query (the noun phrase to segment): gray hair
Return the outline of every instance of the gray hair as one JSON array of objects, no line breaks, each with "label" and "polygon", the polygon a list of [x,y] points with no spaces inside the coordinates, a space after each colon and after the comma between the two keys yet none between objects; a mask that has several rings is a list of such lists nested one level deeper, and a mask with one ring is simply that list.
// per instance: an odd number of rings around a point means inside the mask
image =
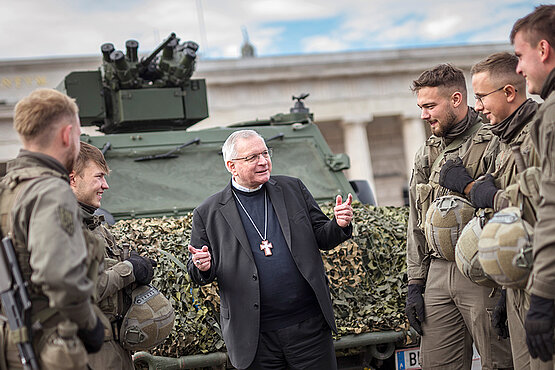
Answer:
[{"label": "gray hair", "polygon": [[224,163],[226,163],[233,158],[237,157],[236,145],[237,139],[246,139],[255,136],[260,138],[264,142],[264,138],[254,130],[240,130],[234,132],[227,138],[222,147],[222,151]]}]

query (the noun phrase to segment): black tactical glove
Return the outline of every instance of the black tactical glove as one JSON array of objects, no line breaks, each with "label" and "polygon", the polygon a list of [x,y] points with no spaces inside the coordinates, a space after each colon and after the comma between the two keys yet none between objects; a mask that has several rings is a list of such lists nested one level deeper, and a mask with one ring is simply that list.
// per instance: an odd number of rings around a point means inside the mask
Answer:
[{"label": "black tactical glove", "polygon": [[414,328],[418,334],[423,335],[421,324],[425,321],[425,315],[423,295],[425,289],[424,285],[418,284],[408,284],[408,290],[407,299],[405,311],[410,324]]},{"label": "black tactical glove", "polygon": [[439,184],[444,187],[451,190],[459,193],[464,194],[464,190],[467,185],[473,181],[473,178],[469,175],[460,158],[457,157],[454,161],[450,159],[445,162],[440,171]]},{"label": "black tactical glove", "polygon": [[507,339],[509,336],[509,332],[507,322],[506,296],[506,289],[501,289],[501,295],[496,305],[493,310],[491,321],[492,325],[498,336]]},{"label": "black tactical glove", "polygon": [[133,273],[135,277],[135,282],[140,285],[146,285],[150,283],[152,279],[154,274],[153,267],[156,266],[156,262],[154,260],[140,256],[137,252],[131,252],[131,256],[127,259],[133,266]]},{"label": "black tactical glove", "polygon": [[494,204],[494,199],[495,195],[499,189],[495,186],[493,177],[490,173],[485,175],[476,180],[470,191],[470,200],[474,207],[479,208],[493,208]]},{"label": "black tactical glove", "polygon": [[532,294],[531,299],[530,308],[526,316],[525,324],[526,336],[526,341],[530,354],[534,358],[539,357],[543,362],[547,362],[551,360],[554,352],[554,344],[553,340],[554,328],[554,300],[540,297]]},{"label": "black tactical glove", "polygon": [[97,353],[101,348],[104,341],[104,327],[100,319],[97,316],[97,321],[95,326],[92,330],[80,329],[78,330],[77,335],[83,343],[87,353]]}]

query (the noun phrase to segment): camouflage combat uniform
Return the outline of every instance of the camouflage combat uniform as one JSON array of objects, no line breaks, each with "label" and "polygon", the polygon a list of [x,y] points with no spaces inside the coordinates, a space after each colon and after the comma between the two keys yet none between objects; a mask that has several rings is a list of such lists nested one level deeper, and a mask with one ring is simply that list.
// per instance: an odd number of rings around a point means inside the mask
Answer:
[{"label": "camouflage combat uniform", "polygon": [[[498,140],[486,126],[482,125],[481,120],[473,109],[469,108],[468,116],[451,130],[459,129],[464,124],[466,128],[462,134],[449,140],[432,135],[416,154],[411,178],[409,195],[410,207],[407,241],[408,280],[424,280],[426,288],[424,293],[425,315],[426,319],[422,327],[424,333],[422,337],[420,359],[423,369],[470,369],[472,358],[472,343],[474,342],[482,359],[482,369],[490,369],[508,367],[512,366],[509,340],[498,339],[491,325],[488,313],[495,305],[498,298],[490,296],[491,288],[478,286],[462,275],[454,262],[443,259],[427,245],[423,230],[426,210],[434,199],[451,193],[448,189],[442,187],[438,184],[440,169],[446,160],[460,157],[471,177],[476,178],[483,174],[493,171],[498,148]],[[455,140],[458,144],[444,153],[441,159],[436,162],[436,159],[447,146]]]},{"label": "camouflage combat uniform", "polygon": [[[509,206],[515,206],[522,209],[523,218],[533,226],[536,221],[536,213],[539,197],[536,179],[539,175],[539,157],[532,142],[530,132],[532,120],[539,106],[535,101],[528,99],[508,117],[493,128],[492,130],[496,135],[500,135],[500,152],[497,157],[494,175],[496,186],[501,189],[496,194],[494,202],[494,212]],[[530,303],[530,295],[525,289],[507,288],[507,314],[514,368],[519,370],[534,369],[549,369],[553,366],[551,362],[547,363],[531,358],[527,346],[523,345],[525,338],[524,322]],[[520,147],[524,168],[518,169],[513,151],[511,147],[516,145]]]},{"label": "camouflage combat uniform", "polygon": [[130,302],[124,302],[124,288],[128,286],[134,282],[133,268],[130,262],[124,262],[124,250],[117,245],[114,237],[104,225],[102,216],[93,215],[95,208],[80,203],[87,231],[101,239],[104,245],[104,259],[99,268],[99,275],[96,288],[96,302],[108,320],[104,322],[105,332],[104,344],[98,353],[89,355],[89,364],[93,370],[134,370],[132,354],[121,346],[119,342],[119,327],[125,312],[125,306]]},{"label": "camouflage combat uniform", "polygon": [[[32,303],[32,322],[40,322],[42,329],[33,330],[33,347],[38,358],[43,347],[45,338],[63,319],[68,319],[77,324],[79,328],[89,330],[95,327],[97,320],[92,301],[94,284],[89,267],[92,263],[93,253],[88,247],[82,230],[80,212],[77,201],[69,185],[68,171],[55,159],[44,154],[22,150],[16,158],[8,163],[7,173],[2,180],[3,191],[0,200],[1,231],[3,235],[11,234],[22,274],[29,285],[27,289]],[[9,330],[7,323],[0,320],[0,367],[7,365],[9,369],[22,367],[12,333]],[[6,363],[1,364],[3,355]]]},{"label": "camouflage combat uniform", "polygon": [[541,167],[540,202],[537,214],[537,222],[534,230],[533,253],[533,265],[531,277],[529,281],[530,293],[548,299],[555,299],[555,69],[553,69],[548,76],[544,84],[540,95],[544,100],[533,120],[531,132],[533,142],[539,152]]}]

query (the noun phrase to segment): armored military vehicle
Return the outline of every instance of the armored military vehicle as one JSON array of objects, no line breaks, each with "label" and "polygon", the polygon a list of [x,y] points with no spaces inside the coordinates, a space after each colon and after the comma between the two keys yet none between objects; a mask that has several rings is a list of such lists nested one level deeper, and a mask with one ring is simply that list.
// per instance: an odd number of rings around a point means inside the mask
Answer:
[{"label": "armored military vehicle", "polygon": [[318,201],[332,200],[338,194],[355,193],[364,203],[375,203],[367,181],[349,183],[342,170],[349,168],[349,158],[344,154],[333,154],[313,120],[313,116],[302,102],[309,94],[292,97],[296,101],[289,113],[275,115],[267,119],[262,119],[215,128],[193,131],[187,129],[208,116],[205,79],[191,79],[195,68],[198,45],[192,41],[182,42],[172,33],[162,44],[147,57],[139,60],[137,40],[127,40],[125,53],[115,49],[113,44],[107,42],[101,46],[103,57],[102,67],[94,71],[78,71],[68,74],[57,88],[75,98],[79,106],[81,123],[85,126],[97,126],[104,136],[83,136],[82,140],[102,149],[112,171],[109,181],[110,187],[103,200],[103,206],[115,219],[183,214],[190,211],[207,197],[224,187],[229,179],[222,160],[221,146],[231,132],[245,128],[254,129],[262,135],[273,150],[273,174],[285,174],[301,178]]}]

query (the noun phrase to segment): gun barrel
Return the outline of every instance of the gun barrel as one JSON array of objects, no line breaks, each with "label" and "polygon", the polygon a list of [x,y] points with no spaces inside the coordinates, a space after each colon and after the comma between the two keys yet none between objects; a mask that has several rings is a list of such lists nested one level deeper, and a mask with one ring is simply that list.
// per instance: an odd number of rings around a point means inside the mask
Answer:
[{"label": "gun barrel", "polygon": [[126,53],[127,59],[131,62],[137,62],[138,60],[138,49],[139,43],[135,40],[127,40],[126,43]]},{"label": "gun barrel", "polygon": [[37,359],[36,358],[31,343],[27,342],[25,343],[18,343],[17,346],[20,353],[21,361],[24,369],[35,370],[40,370]]},{"label": "gun barrel", "polygon": [[191,67],[193,63],[196,58],[196,54],[194,50],[190,49],[185,49],[183,53],[183,56],[181,60],[180,59],[180,64],[183,68],[187,70]]},{"label": "gun barrel", "polygon": [[115,49],[113,44],[111,43],[106,43],[101,45],[101,51],[103,55],[103,60],[106,62],[110,62],[110,55]]},{"label": "gun barrel", "polygon": [[169,44],[172,40],[176,38],[176,37],[175,33],[171,33],[169,37],[156,49],[145,59],[140,63],[143,67],[147,67],[161,50],[165,48],[165,46]]},{"label": "gun barrel", "polygon": [[196,52],[199,48],[199,46],[196,42],[190,41],[188,41],[183,44],[184,48],[192,49],[192,50]]},{"label": "gun barrel", "polygon": [[116,68],[121,71],[125,71],[129,68],[127,63],[125,59],[125,56],[122,51],[118,50],[117,50],[113,52],[112,52],[110,56],[111,62],[112,60],[115,64]]}]

